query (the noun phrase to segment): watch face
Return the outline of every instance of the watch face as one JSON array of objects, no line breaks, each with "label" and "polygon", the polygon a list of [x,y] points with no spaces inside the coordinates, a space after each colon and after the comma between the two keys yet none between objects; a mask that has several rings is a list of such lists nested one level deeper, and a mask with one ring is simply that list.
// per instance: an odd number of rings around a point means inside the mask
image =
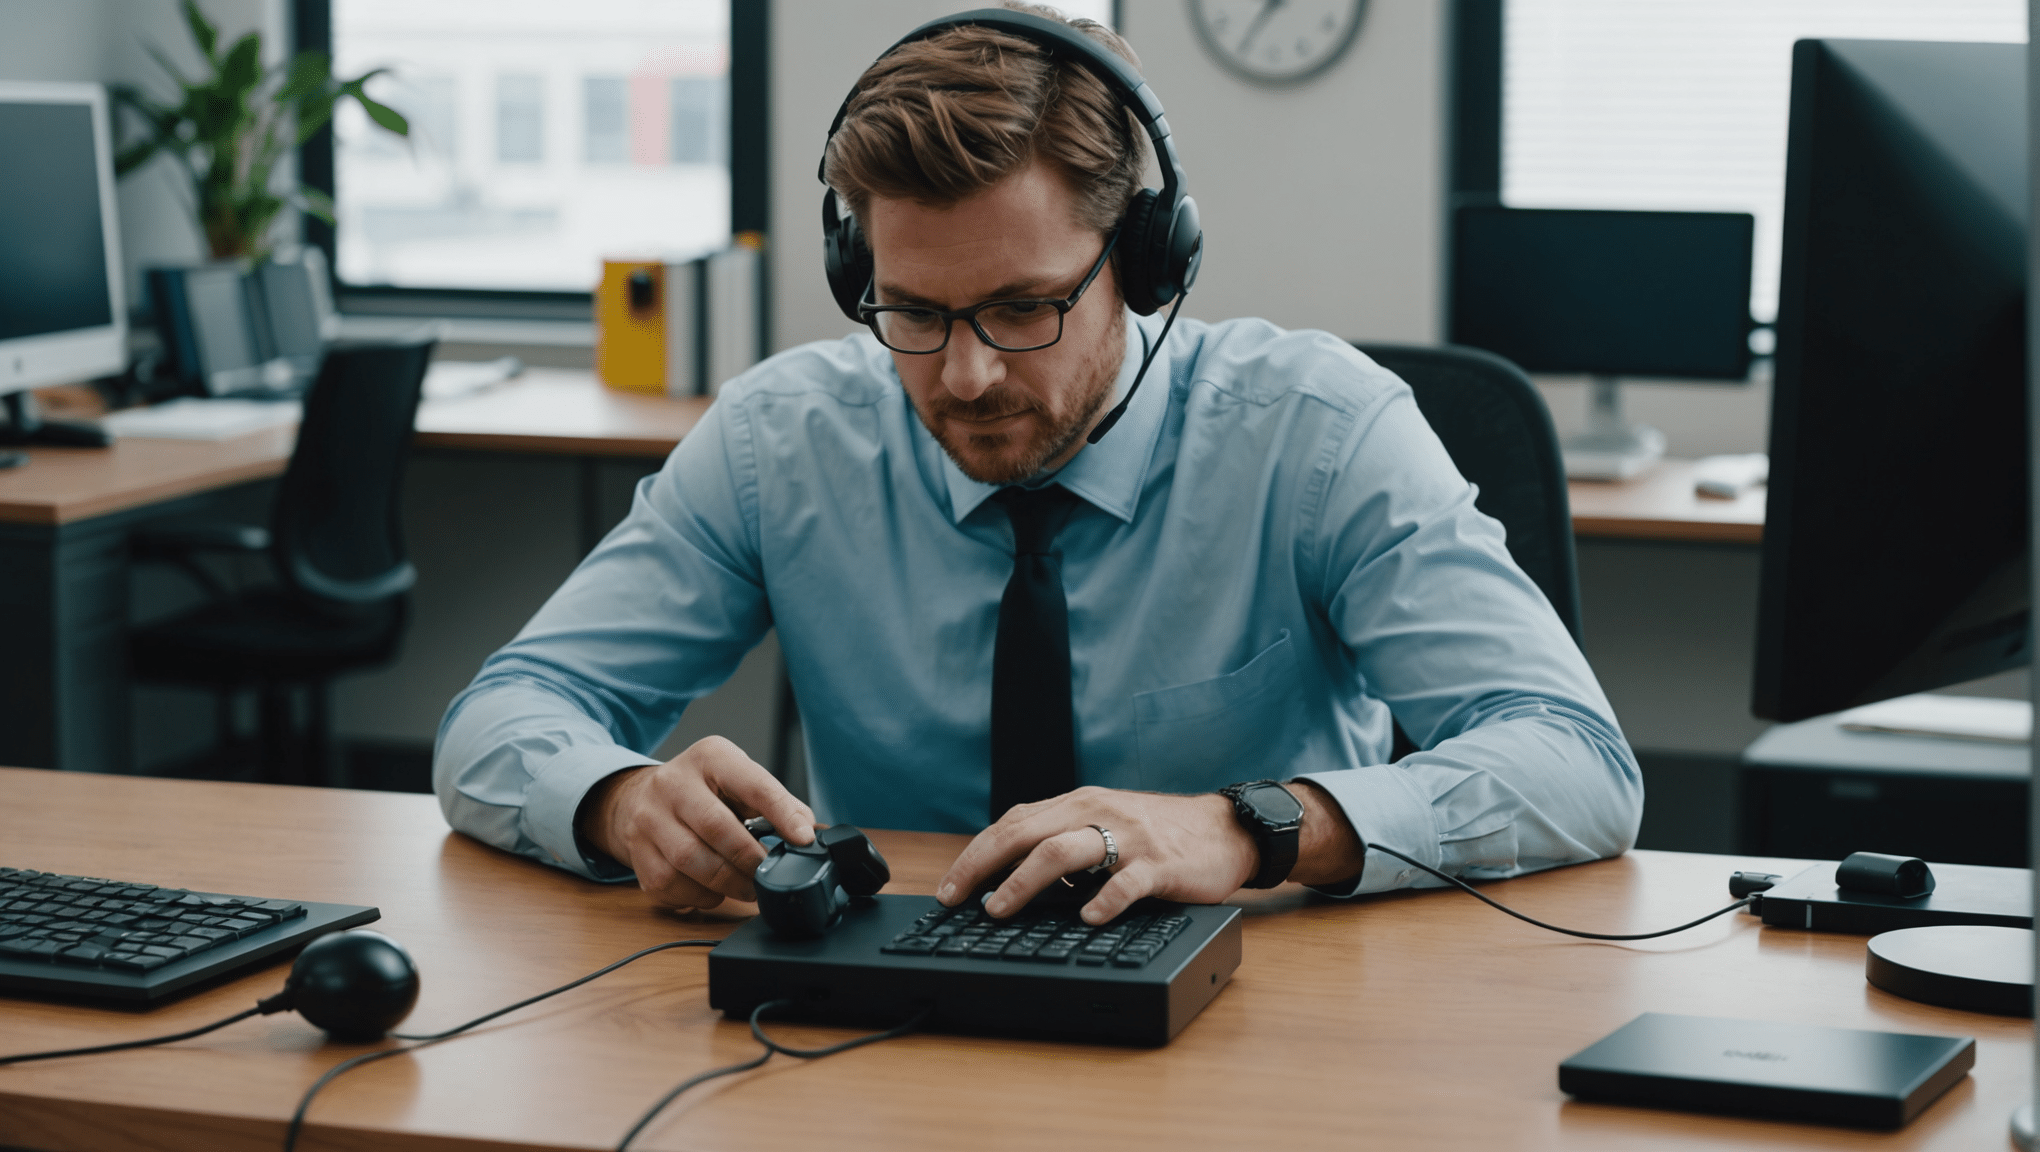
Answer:
[{"label": "watch face", "polygon": [[1252,786],[1242,791],[1241,799],[1247,803],[1261,820],[1273,827],[1285,827],[1299,823],[1304,812],[1301,804],[1288,789],[1278,784],[1266,783]]},{"label": "watch face", "polygon": [[1302,81],[1327,68],[1344,54],[1356,34],[1366,7],[1366,0],[1191,0],[1191,19],[1207,48],[1227,68],[1247,78],[1265,83],[1284,84]]}]

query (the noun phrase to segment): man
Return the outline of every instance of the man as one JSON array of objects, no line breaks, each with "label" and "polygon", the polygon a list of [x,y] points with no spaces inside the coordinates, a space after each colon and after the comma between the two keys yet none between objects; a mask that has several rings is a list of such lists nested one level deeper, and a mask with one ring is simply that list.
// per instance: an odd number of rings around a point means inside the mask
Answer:
[{"label": "man", "polygon": [[[1493,877],[1620,853],[1633,842],[1642,794],[1634,761],[1584,660],[1395,378],[1332,337],[1248,320],[1215,325],[1130,318],[1122,299],[1117,227],[1146,163],[1142,135],[1097,75],[1021,37],[967,26],[903,45],[868,69],[827,149],[826,177],[868,236],[875,268],[862,309],[871,333],[788,350],[731,382],[615,530],[448,710],[435,766],[448,821],[482,840],[599,879],[635,878],[655,902],[689,909],[745,898],[762,851],[741,820],[760,815],[798,844],[820,818],[879,827],[979,832],[939,885],[951,905],[996,880],[985,907],[1006,916],[1062,875],[1103,867],[1110,877],[1082,913],[1098,924],[1145,895],[1205,903],[1290,878],[1341,896],[1409,885],[1416,874],[1364,847],[1379,842],[1454,874]],[[775,625],[802,708],[816,805],[810,810],[728,740],[704,739],[663,764],[644,754]],[[1107,438],[1085,441],[1152,354],[1148,378]],[[1423,750],[1386,764],[1395,720]],[[1082,21],[1082,31],[1132,59],[1111,32]],[[1273,777],[1282,782],[1223,796],[1217,789]],[[1287,802],[1300,826],[1266,817]]]}]

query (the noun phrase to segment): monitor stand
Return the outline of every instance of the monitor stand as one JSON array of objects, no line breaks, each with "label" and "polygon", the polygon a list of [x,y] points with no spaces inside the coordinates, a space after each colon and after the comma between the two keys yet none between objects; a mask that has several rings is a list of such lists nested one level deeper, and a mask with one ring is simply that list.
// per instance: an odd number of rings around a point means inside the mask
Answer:
[{"label": "monitor stand", "polygon": [[26,391],[16,391],[0,397],[0,407],[4,407],[7,418],[7,425],[0,429],[0,446],[23,445],[70,447],[108,447],[113,441],[112,436],[102,429],[92,425],[61,421],[46,421],[41,418],[32,395]]},{"label": "monitor stand", "polygon": [[1625,480],[1635,476],[1656,463],[1663,455],[1666,442],[1662,433],[1648,425],[1628,423],[1621,414],[1620,381],[1613,376],[1590,376],[1591,399],[1586,430],[1561,441],[1565,470],[1569,479],[1604,480]]}]

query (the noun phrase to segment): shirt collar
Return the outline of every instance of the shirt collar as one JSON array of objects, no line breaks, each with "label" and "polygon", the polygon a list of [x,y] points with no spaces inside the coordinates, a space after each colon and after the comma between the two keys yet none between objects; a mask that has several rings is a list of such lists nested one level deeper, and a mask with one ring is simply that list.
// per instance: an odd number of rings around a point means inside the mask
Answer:
[{"label": "shirt collar", "polygon": [[[1087,444],[1055,476],[1055,481],[1094,506],[1130,524],[1167,407],[1166,393],[1169,370],[1166,349],[1157,353],[1139,392],[1111,433],[1096,444]],[[953,522],[959,524],[1000,488],[968,478],[944,452],[940,460],[947,483]],[[1126,345],[1122,366],[1113,387],[1113,404],[1124,396],[1157,334],[1129,311],[1125,328]]]}]

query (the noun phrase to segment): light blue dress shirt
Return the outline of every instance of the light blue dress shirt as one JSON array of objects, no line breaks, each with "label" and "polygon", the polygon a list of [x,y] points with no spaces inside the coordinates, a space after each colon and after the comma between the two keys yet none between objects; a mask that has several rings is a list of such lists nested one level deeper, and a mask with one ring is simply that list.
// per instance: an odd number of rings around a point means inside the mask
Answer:
[{"label": "light blue dress shirt", "polygon": [[[1083,499],[1057,540],[1067,594],[1079,780],[1100,787],[1190,793],[1257,778],[1309,778],[1334,797],[1365,842],[1391,846],[1456,875],[1495,877],[1618,854],[1633,844],[1643,796],[1636,763],[1583,656],[1536,586],[1522,574],[1400,380],[1333,336],[1246,320],[1214,324],[1179,322],[1119,426],[1064,466],[1056,480]],[[989,486],[964,476],[917,419],[885,349],[863,335],[789,349],[733,380],[660,471],[640,484],[632,511],[450,706],[438,739],[434,780],[450,824],[491,844],[601,879],[619,878],[616,864],[584,855],[572,822],[586,791],[612,772],[646,763],[690,702],[718,687],[774,626],[800,706],[817,817],[882,828],[975,832],[987,823],[991,673],[998,606],[1012,567],[1012,531]],[[1350,893],[1436,882],[1377,854]],[[1122,394],[1160,323],[1128,316]],[[1393,716],[1422,750],[1388,764]]]}]

